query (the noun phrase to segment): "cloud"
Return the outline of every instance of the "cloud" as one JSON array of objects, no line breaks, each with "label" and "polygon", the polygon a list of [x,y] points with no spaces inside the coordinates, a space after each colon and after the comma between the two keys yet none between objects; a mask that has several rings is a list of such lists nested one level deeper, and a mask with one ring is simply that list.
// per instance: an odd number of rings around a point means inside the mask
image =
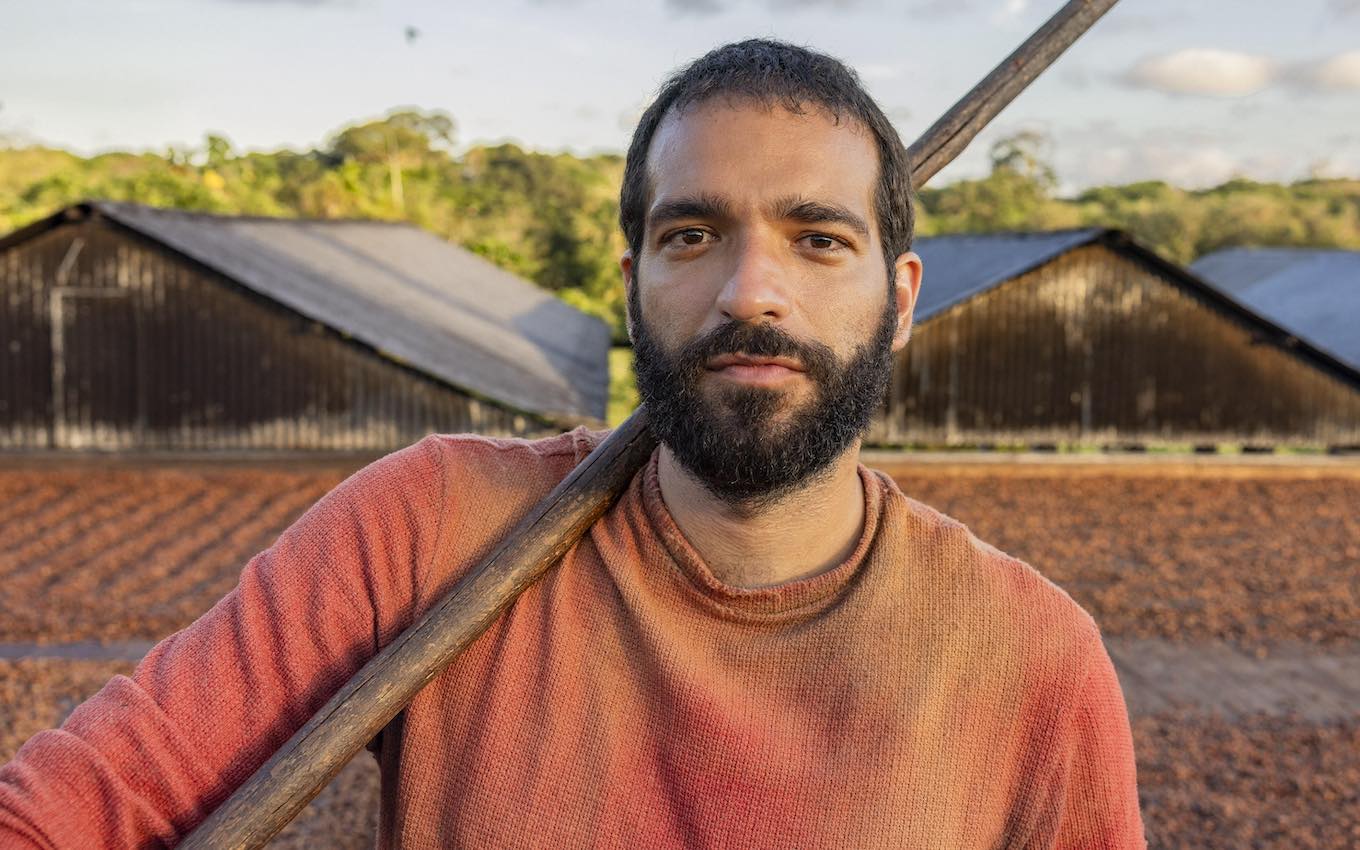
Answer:
[{"label": "cloud", "polygon": [[1293,138],[1289,133],[1273,139],[1258,135],[1225,134],[1220,126],[1211,123],[1196,127],[1171,124],[1135,129],[1120,121],[1101,119],[1053,130],[1055,166],[1063,181],[1059,191],[1068,193],[1092,186],[1122,184],[1145,180],[1161,180],[1186,188],[1206,188],[1239,177],[1283,183],[1323,172],[1329,175],[1360,176],[1360,145],[1346,144],[1341,136],[1360,138],[1360,131],[1328,137]]},{"label": "cloud", "polygon": [[630,134],[634,131],[646,109],[648,104],[647,102],[638,102],[632,106],[619,112],[617,116],[617,125],[620,131]]},{"label": "cloud", "polygon": [[1235,120],[1247,120],[1271,111],[1274,107],[1266,104],[1259,98],[1243,99],[1233,102],[1227,109],[1229,115]]},{"label": "cloud", "polygon": [[1117,5],[1099,21],[1099,30],[1105,34],[1163,33],[1180,26],[1192,20],[1192,15],[1184,9],[1174,10],[1159,10],[1155,13],[1142,13],[1128,11],[1137,7]]},{"label": "cloud", "polygon": [[866,63],[868,64],[857,65],[855,69],[860,78],[868,83],[886,81],[901,78],[904,73],[904,69],[901,65],[889,63]]},{"label": "cloud", "polygon": [[1360,15],[1360,0],[1330,0],[1328,7],[1334,16],[1339,17],[1348,17],[1354,15]]},{"label": "cloud", "polygon": [[683,16],[708,16],[723,13],[728,5],[720,0],[665,0],[664,6],[667,11]]},{"label": "cloud", "polygon": [[909,108],[901,106],[885,107],[885,116],[896,126],[904,125],[912,119],[913,113]]},{"label": "cloud", "polygon": [[913,17],[924,20],[931,20],[956,17],[972,11],[973,0],[918,0],[908,5],[908,11]]},{"label": "cloud", "polygon": [[1015,21],[1027,11],[1029,4],[1029,0],[1002,0],[998,9],[994,12],[992,19],[994,23],[1002,24]]},{"label": "cloud", "polygon": [[1125,82],[1136,87],[1181,95],[1201,95],[1222,97],[1247,95],[1261,90],[1277,80],[1281,73],[1279,64],[1264,56],[1206,48],[1190,48],[1140,60],[1124,77]]},{"label": "cloud", "polygon": [[1329,91],[1360,91],[1360,50],[1353,50],[1304,67],[1296,76],[1296,84],[1300,84],[1307,88]]},{"label": "cloud", "polygon": [[1223,97],[1248,95],[1276,85],[1287,86],[1299,92],[1314,94],[1360,91],[1360,50],[1352,50],[1324,59],[1286,65],[1264,56],[1205,48],[1191,48],[1141,60],[1120,78],[1125,84],[1175,95],[1193,95]]},{"label": "cloud", "polygon": [[1199,188],[1216,185],[1251,171],[1242,156],[1226,149],[1216,139],[1161,128],[1160,132],[1130,134],[1117,131],[1098,134],[1102,138],[1083,138],[1079,135],[1069,141],[1058,140],[1058,172],[1075,187],[1118,184],[1150,179],[1157,179],[1188,188]]},{"label": "cloud", "polygon": [[217,0],[221,2],[228,2],[261,6],[273,5],[282,6],[295,6],[318,7],[324,6],[341,7],[357,5],[357,0]]},{"label": "cloud", "polygon": [[1331,156],[1323,156],[1309,163],[1307,171],[1307,176],[1313,179],[1354,179],[1356,172],[1353,167]]},{"label": "cloud", "polygon": [[770,8],[776,10],[795,10],[826,8],[839,9],[849,9],[861,5],[860,0],[767,0]]},{"label": "cloud", "polygon": [[[724,13],[739,5],[740,0],[665,0],[664,5],[665,9],[674,14],[684,16],[710,16]],[[772,11],[798,11],[825,9],[849,10],[863,5],[863,0],[766,0],[765,5]]]},{"label": "cloud", "polygon": [[1079,90],[1088,89],[1092,84],[1093,76],[1089,69],[1079,65],[1064,65],[1059,70],[1051,72],[1056,78],[1071,88]]}]

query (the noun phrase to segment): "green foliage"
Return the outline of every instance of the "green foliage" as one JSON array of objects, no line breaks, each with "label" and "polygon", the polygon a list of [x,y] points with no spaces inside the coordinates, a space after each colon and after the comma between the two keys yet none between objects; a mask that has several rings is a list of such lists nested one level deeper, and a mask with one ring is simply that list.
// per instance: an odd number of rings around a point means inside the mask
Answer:
[{"label": "green foliage", "polygon": [[405,110],[343,128],[318,149],[306,152],[240,153],[222,135],[208,134],[200,150],[169,150],[163,155],[114,153],[86,159],[46,148],[0,148],[0,232],[7,232],[86,198],[135,201],[160,206],[226,213],[325,218],[347,217],[410,221],[556,293],[570,303],[609,322],[619,340],[625,339],[623,295],[616,261],[625,247],[616,225],[616,199],[623,159],[611,155],[587,157],[529,152],[510,144],[473,148],[460,157],[454,155],[455,122],[448,115]]},{"label": "green foliage", "polygon": [[1008,172],[1024,179],[1045,195],[1057,185],[1057,173],[1049,162],[1051,143],[1044,135],[1034,131],[1022,131],[998,140],[991,146],[990,155],[993,172]]},{"label": "green foliage", "polygon": [[920,192],[922,215],[919,229],[922,235],[949,233],[1045,229],[1075,226],[1076,220],[1068,206],[1054,200],[1051,194],[1057,183],[1056,173],[1047,160],[1047,141],[1041,136],[1029,131],[998,140],[989,151],[993,169],[988,177],[980,180],[961,180],[939,189],[925,189]]},{"label": "green foliage", "polygon": [[1244,245],[1330,247],[1360,249],[1360,180],[1306,180],[1287,185],[1237,179],[1203,191],[1185,190],[1157,181],[1091,188],[1068,200],[1052,196],[1057,177],[1047,162],[1047,143],[1039,136],[1027,133],[1001,140],[992,147],[992,173],[984,179],[959,181],[940,188],[920,191],[920,231],[922,235],[1096,226],[1122,228],[1143,244],[1169,259],[1183,264],[1222,248]]},{"label": "green foliage", "polygon": [[455,128],[452,118],[442,113],[423,114],[415,111],[397,111],[389,114],[386,118],[344,128],[334,136],[327,152],[338,161],[353,160],[368,163],[386,164],[391,159],[398,159],[404,166],[417,167],[447,151],[453,144]]},{"label": "green foliage", "polygon": [[[151,154],[111,153],[89,158],[42,147],[0,148],[0,234],[86,198],[100,198],[223,213],[330,218],[349,217],[409,221],[549,290],[611,324],[617,343],[626,340],[623,293],[617,261],[625,246],[616,221],[623,160],[614,154],[587,157],[526,151],[512,144],[473,147],[458,157],[453,151],[456,125],[448,115],[404,110],[340,129],[321,147],[311,151],[239,152],[223,135],[207,134],[200,149]],[[992,171],[987,177],[920,191],[921,235],[1086,226],[1117,226],[1169,259],[1183,263],[1222,247],[1249,244],[1360,248],[1360,180],[1307,180],[1287,185],[1235,180],[1211,189],[1191,192],[1158,182],[1092,188],[1071,199],[1054,197],[1057,181],[1044,137],[1030,133],[999,140],[991,150]]]},{"label": "green foliage", "polygon": [[633,352],[631,346],[615,346],[610,351],[609,360],[610,388],[607,415],[607,421],[612,428],[618,426],[635,410],[639,403],[639,397],[632,368]]}]

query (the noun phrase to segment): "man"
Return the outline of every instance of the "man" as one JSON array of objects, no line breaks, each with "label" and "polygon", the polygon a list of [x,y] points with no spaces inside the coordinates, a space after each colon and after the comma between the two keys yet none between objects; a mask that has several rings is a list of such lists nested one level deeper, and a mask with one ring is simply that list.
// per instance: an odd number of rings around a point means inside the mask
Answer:
[{"label": "man", "polygon": [[[384,783],[380,844],[393,847],[692,847],[1143,848],[1130,734],[1120,688],[1094,622],[1062,591],[858,464],[859,439],[882,396],[893,353],[907,342],[922,269],[911,249],[912,213],[905,150],[890,124],[839,61],[782,43],[753,40],[715,50],[672,78],[640,122],[629,151],[620,209],[629,248],[622,260],[640,388],[663,444],[621,499],[568,555],[410,705],[377,745]],[[247,566],[237,589],[192,626],[158,645],[130,678],[117,678],[58,729],[35,736],[0,773],[0,830],[5,846],[140,846],[177,841],[218,804],[367,659],[429,607],[601,438],[579,430],[539,443],[438,435],[371,465],[338,487]]]}]

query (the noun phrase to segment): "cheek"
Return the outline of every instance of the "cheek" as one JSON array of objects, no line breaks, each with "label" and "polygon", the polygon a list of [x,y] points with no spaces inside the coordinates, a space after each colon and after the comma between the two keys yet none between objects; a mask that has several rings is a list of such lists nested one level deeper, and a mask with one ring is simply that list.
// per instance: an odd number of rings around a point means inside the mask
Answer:
[{"label": "cheek", "polygon": [[852,287],[826,288],[799,306],[819,338],[826,340],[842,357],[852,352],[866,339],[868,334],[878,329],[883,319],[887,303],[887,285],[885,279],[880,286],[868,287],[861,284]]},{"label": "cheek", "polygon": [[678,268],[654,261],[644,267],[636,278],[638,307],[656,335],[669,343],[676,337],[689,337],[702,330],[714,308],[716,293],[706,269],[698,262]]},{"label": "cheek", "polygon": [[674,287],[656,285],[650,281],[639,285],[636,298],[632,306],[635,321],[641,320],[653,341],[661,346],[663,350],[674,353],[678,350],[684,340],[693,336],[694,331],[690,327],[691,323],[684,305],[686,300]]}]

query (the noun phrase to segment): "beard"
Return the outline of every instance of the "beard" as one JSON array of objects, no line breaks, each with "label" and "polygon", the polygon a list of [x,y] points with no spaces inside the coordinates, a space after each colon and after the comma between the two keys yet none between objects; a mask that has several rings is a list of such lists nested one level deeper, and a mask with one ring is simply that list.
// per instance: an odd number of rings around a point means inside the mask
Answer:
[{"label": "beard", "polygon": [[[766,323],[729,322],[693,339],[672,355],[662,347],[638,308],[636,284],[629,293],[637,386],[654,433],[669,448],[682,467],[719,499],[744,512],[758,510],[829,473],[836,460],[865,432],[886,394],[893,364],[892,343],[898,320],[890,296],[874,333],[843,362],[825,344],[799,340],[778,327]],[[786,389],[732,385],[720,386],[706,394],[699,387],[709,361],[719,355],[740,353],[760,357],[791,357],[800,362],[813,391],[811,398],[780,417],[790,403]]]}]

